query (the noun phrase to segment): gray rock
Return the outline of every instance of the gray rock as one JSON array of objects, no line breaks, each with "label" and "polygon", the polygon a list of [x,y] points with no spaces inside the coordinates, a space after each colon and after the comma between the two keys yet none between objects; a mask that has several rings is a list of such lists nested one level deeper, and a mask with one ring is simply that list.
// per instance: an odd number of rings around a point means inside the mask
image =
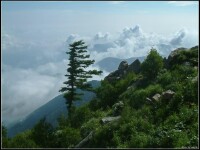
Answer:
[{"label": "gray rock", "polygon": [[152,104],[154,104],[152,100],[151,99],[147,97],[146,99],[147,103]]},{"label": "gray rock", "polygon": [[157,93],[158,94],[156,94],[151,98],[155,101],[158,102],[161,96],[161,95]]},{"label": "gray rock", "polygon": [[119,120],[121,117],[122,116],[118,116],[114,117],[106,117],[101,119],[100,121],[101,125],[102,123],[103,125],[108,123],[111,122]]},{"label": "gray rock", "polygon": [[75,148],[80,148],[84,146],[88,141],[92,139],[93,135],[93,131],[91,131],[88,136],[84,138],[81,142],[76,145]]},{"label": "gray rock", "polygon": [[127,72],[132,72],[139,73],[141,69],[141,65],[140,67],[141,64],[139,60],[137,58],[134,62],[129,65],[127,70],[129,71]]},{"label": "gray rock", "polygon": [[108,82],[112,82],[120,79],[123,73],[123,72],[120,71],[122,70],[117,70],[113,72],[111,72],[107,77],[106,75],[105,80],[110,81]]},{"label": "gray rock", "polygon": [[185,48],[181,47],[183,48],[179,48],[172,51],[168,57],[168,58],[172,58],[177,55],[180,54],[181,51],[185,51],[189,49]]},{"label": "gray rock", "polygon": [[128,63],[126,61],[122,61],[119,66],[118,68],[119,69],[111,73],[107,76],[106,75],[105,80],[109,81],[110,82],[111,82],[121,79],[121,77],[122,77],[127,73],[126,69],[128,68]]},{"label": "gray rock", "polygon": [[162,99],[168,100],[172,98],[175,93],[175,92],[171,90],[168,90],[162,93]]},{"label": "gray rock", "polygon": [[122,61],[119,65],[118,70],[124,70],[128,68],[128,64],[127,61]]}]

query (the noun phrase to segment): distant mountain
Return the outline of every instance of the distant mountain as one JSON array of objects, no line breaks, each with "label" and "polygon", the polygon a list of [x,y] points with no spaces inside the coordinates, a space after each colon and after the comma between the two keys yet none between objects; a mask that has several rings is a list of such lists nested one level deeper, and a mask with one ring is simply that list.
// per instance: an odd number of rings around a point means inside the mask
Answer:
[{"label": "distant mountain", "polygon": [[[54,126],[58,125],[57,124],[57,118],[62,114],[67,115],[67,107],[65,103],[65,99],[63,98],[63,94],[60,95],[54,98],[47,103],[40,107],[34,111],[23,120],[10,127],[8,127],[8,137],[12,137],[18,133],[19,133],[28,129],[31,129],[38,121],[44,117],[46,117],[46,120]],[[91,92],[83,91],[84,95],[82,97],[80,101],[76,101],[74,105],[79,106],[91,100],[95,95],[95,94]],[[100,81],[99,81],[94,80],[89,82],[93,87],[97,87],[100,86]],[[81,90],[77,90],[80,92],[81,92]]]},{"label": "distant mountain", "polygon": [[132,57],[128,59],[122,59],[113,57],[109,57],[105,58],[98,62],[97,61],[97,65],[101,68],[100,69],[104,70],[108,72],[111,72],[117,70],[117,68],[120,62],[124,60],[128,62],[128,64],[130,64],[136,60],[137,59],[139,59],[141,63],[142,62],[143,62],[145,58],[145,56],[141,57]]}]

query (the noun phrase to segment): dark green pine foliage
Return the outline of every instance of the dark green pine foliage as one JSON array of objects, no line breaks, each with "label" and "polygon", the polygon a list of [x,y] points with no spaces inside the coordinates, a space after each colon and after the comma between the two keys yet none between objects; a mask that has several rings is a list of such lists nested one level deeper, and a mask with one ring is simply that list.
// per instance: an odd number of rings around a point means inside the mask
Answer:
[{"label": "dark green pine foliage", "polygon": [[83,40],[77,41],[69,45],[69,52],[65,52],[68,54],[69,54],[69,62],[67,72],[68,70],[68,74],[64,75],[68,77],[68,80],[63,83],[66,84],[66,87],[62,87],[60,91],[58,92],[65,92],[64,95],[65,100],[66,98],[66,102],[68,109],[68,110],[69,115],[72,107],[73,101],[78,100],[80,99],[80,95],[82,95],[82,93],[77,93],[76,88],[83,90],[91,91],[92,89],[91,85],[87,83],[87,79],[90,78],[92,78],[92,75],[99,75],[103,72],[102,71],[92,70],[86,70],[86,68],[87,68],[95,62],[94,60],[89,60],[90,55],[87,54],[87,46],[86,46],[84,41]]}]

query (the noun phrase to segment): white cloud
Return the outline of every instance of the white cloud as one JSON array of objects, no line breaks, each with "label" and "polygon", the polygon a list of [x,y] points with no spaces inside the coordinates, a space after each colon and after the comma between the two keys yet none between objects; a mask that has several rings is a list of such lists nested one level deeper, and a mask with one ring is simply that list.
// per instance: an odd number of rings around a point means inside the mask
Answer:
[{"label": "white cloud", "polygon": [[58,86],[60,82],[60,79],[56,77],[45,75],[40,74],[32,69],[28,69],[14,68],[10,66],[4,65],[3,64],[2,80],[3,78],[2,89],[2,102],[3,108],[2,115],[3,119],[1,119],[7,123],[11,123],[19,119],[21,119],[34,110],[38,107],[47,102],[52,98],[57,95],[58,95]]},{"label": "white cloud", "polygon": [[[178,47],[185,47],[189,48],[198,44],[198,33],[196,32],[185,29],[180,30],[175,33],[171,33],[166,36],[154,33],[149,33],[145,31],[138,25],[132,27],[127,27],[117,34],[106,33],[99,32],[92,37],[88,37],[75,34],[70,35],[65,39],[60,40],[60,42],[36,41],[28,41],[20,39],[12,35],[6,34],[3,37],[4,44],[2,54],[3,63],[2,70],[2,113],[3,121],[10,123],[16,120],[21,119],[43,104],[47,102],[59,94],[58,90],[63,86],[63,82],[67,80],[65,76],[68,62],[66,52],[68,48],[68,44],[76,40],[84,39],[89,46],[89,51],[91,58],[97,62],[107,57],[127,58],[134,57],[145,56],[153,45],[161,55],[168,55],[173,50]],[[103,76],[94,76],[91,80],[101,80],[109,73],[104,71]],[[88,68],[89,69],[93,69],[102,70],[95,65]]]},{"label": "white cloud", "polygon": [[172,4],[176,6],[187,6],[196,5],[199,3],[196,1],[170,1],[167,3]]},{"label": "white cloud", "polygon": [[[21,68],[17,68],[7,65],[3,64],[2,69],[3,67],[2,74],[2,119],[5,125],[8,125],[22,119],[39,107],[61,93],[57,92],[65,85],[62,83],[68,79],[65,77],[68,61],[64,59],[59,62],[50,62],[43,65],[40,65],[36,68],[31,68],[27,69]],[[101,80],[109,73],[105,72],[100,76],[94,76],[91,80]],[[86,69],[100,69],[96,66],[92,66]]]},{"label": "white cloud", "polygon": [[[122,32],[115,37],[110,39],[110,43],[108,46],[107,42],[103,43],[101,43],[100,47],[104,48],[106,47],[106,50],[102,51],[98,51],[94,48],[95,44],[94,45],[93,43],[94,47],[89,47],[92,49],[90,50],[92,58],[95,58],[96,61],[100,61],[102,59],[106,57],[114,57],[128,59],[126,58],[135,57],[146,56],[151,47],[155,47],[161,55],[167,56],[170,52],[178,47],[182,47],[183,46],[188,48],[190,47],[198,44],[198,38],[197,33],[195,34],[188,34],[192,31],[185,30],[187,29],[182,29],[175,33],[169,34],[168,36],[164,36],[154,33],[148,33],[143,31],[139,25],[134,26],[136,27],[129,27],[131,28],[126,27]],[[190,38],[189,42],[185,40]],[[92,39],[90,43],[94,42]],[[106,46],[104,46],[105,43]]]}]

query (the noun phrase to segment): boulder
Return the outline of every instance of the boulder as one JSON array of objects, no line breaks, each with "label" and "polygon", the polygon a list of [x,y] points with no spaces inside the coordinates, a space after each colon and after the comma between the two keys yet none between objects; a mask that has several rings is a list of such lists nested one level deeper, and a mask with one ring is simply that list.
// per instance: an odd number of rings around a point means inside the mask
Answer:
[{"label": "boulder", "polygon": [[168,90],[162,93],[162,99],[168,100],[172,98],[174,96],[175,92],[171,90]]},{"label": "boulder", "polygon": [[161,96],[161,95],[157,93],[158,94],[156,94],[151,98],[155,101],[158,102]]},{"label": "boulder", "polygon": [[114,117],[106,117],[101,119],[100,122],[102,125],[107,124],[107,123],[119,120],[121,117],[122,116],[118,116]]}]

